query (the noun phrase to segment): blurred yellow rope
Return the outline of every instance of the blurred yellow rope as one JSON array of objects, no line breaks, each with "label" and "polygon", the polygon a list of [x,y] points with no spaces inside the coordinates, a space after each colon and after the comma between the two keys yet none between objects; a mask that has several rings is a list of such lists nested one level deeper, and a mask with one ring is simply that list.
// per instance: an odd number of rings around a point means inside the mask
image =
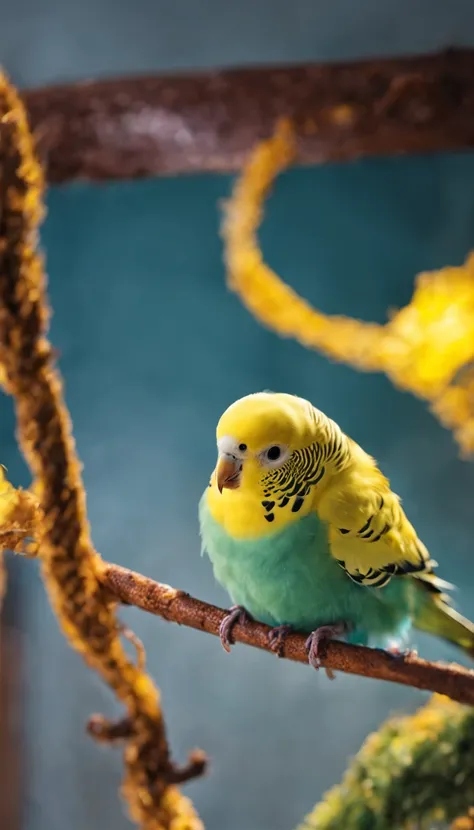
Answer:
[{"label": "blurred yellow rope", "polygon": [[436,272],[419,274],[411,303],[400,311],[384,326],[342,316],[329,316],[314,308],[281,280],[279,276],[264,262],[257,238],[257,231],[263,217],[263,203],[277,175],[290,164],[294,154],[291,125],[283,121],[273,137],[256,147],[236,182],[232,196],[226,205],[222,229],[229,287],[239,295],[243,303],[261,323],[282,336],[294,338],[305,347],[316,349],[331,359],[344,362],[362,371],[384,371],[395,385],[429,401],[433,412],[445,426],[453,430],[464,454],[474,452],[474,334],[474,256],[468,257],[464,266],[444,268]]},{"label": "blurred yellow rope", "polygon": [[[18,440],[33,474],[40,507],[34,514],[42,573],[55,612],[68,641],[103,678],[126,707],[127,717],[117,726],[96,717],[89,730],[101,740],[123,739],[126,772],[123,788],[132,818],[147,830],[201,830],[202,825],[190,802],[174,785],[204,771],[203,755],[194,754],[187,768],[177,770],[170,757],[159,692],[140,664],[135,666],[127,656],[121,641],[123,629],[116,616],[116,603],[100,582],[102,560],[92,545],[86,513],[86,501],[81,475],[81,466],[74,445],[69,414],[63,401],[61,379],[54,365],[53,350],[47,338],[48,316],[42,262],[36,250],[38,225],[42,217],[43,174],[35,156],[23,106],[12,86],[0,75],[0,354],[5,388],[15,399]],[[14,499],[2,475],[0,485],[4,491],[4,528],[20,530],[21,544],[29,529],[19,527],[26,515],[28,494],[20,493]]]},{"label": "blurred yellow rope", "polygon": [[474,808],[470,808],[465,815],[457,818],[451,825],[450,830],[474,830]]}]

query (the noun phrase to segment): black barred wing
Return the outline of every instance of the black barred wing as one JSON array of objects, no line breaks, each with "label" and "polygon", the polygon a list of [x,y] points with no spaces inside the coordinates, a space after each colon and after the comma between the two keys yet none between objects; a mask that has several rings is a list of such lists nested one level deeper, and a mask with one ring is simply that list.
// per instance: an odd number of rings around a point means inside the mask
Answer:
[{"label": "black barred wing", "polygon": [[339,488],[331,502],[322,503],[323,519],[330,510],[330,531],[329,536],[332,555],[352,580],[361,585],[380,588],[386,585],[393,576],[434,576],[433,569],[436,565],[405,515],[398,498],[387,486],[382,487],[385,481],[380,473],[379,487],[371,489],[350,489],[346,494]]}]

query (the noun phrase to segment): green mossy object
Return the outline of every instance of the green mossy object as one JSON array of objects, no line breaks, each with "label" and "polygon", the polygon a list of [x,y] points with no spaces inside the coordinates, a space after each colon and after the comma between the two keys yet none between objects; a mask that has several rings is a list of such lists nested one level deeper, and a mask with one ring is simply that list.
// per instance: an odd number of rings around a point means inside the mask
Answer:
[{"label": "green mossy object", "polygon": [[333,788],[305,819],[297,830],[387,830],[432,828],[435,823],[449,822],[468,811],[474,803],[474,710],[460,705],[440,696],[434,696],[429,703],[411,717],[389,719],[377,733],[369,736],[343,778],[342,783]]}]

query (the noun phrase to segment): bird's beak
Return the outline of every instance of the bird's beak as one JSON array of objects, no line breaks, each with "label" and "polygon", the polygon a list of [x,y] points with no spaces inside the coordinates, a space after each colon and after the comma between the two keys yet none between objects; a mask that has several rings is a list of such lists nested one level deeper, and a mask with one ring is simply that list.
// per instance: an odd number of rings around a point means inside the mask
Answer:
[{"label": "bird's beak", "polygon": [[240,474],[242,467],[241,461],[225,454],[219,457],[216,469],[216,480],[218,489],[221,494],[224,488],[231,489],[235,489],[239,487],[240,483]]}]

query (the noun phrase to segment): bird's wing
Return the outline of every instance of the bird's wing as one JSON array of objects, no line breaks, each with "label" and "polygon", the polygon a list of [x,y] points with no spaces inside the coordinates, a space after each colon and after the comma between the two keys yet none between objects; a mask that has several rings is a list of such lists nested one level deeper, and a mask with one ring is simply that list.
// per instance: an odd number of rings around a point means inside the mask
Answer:
[{"label": "bird's wing", "polygon": [[366,586],[379,587],[385,586],[393,576],[409,574],[423,579],[437,591],[448,586],[434,575],[433,570],[437,563],[433,561],[402,509],[399,498],[391,490],[388,481],[371,460],[370,464],[352,468],[336,478],[325,493],[317,507],[318,515],[329,524],[329,537],[331,553],[338,563],[355,582]]}]

